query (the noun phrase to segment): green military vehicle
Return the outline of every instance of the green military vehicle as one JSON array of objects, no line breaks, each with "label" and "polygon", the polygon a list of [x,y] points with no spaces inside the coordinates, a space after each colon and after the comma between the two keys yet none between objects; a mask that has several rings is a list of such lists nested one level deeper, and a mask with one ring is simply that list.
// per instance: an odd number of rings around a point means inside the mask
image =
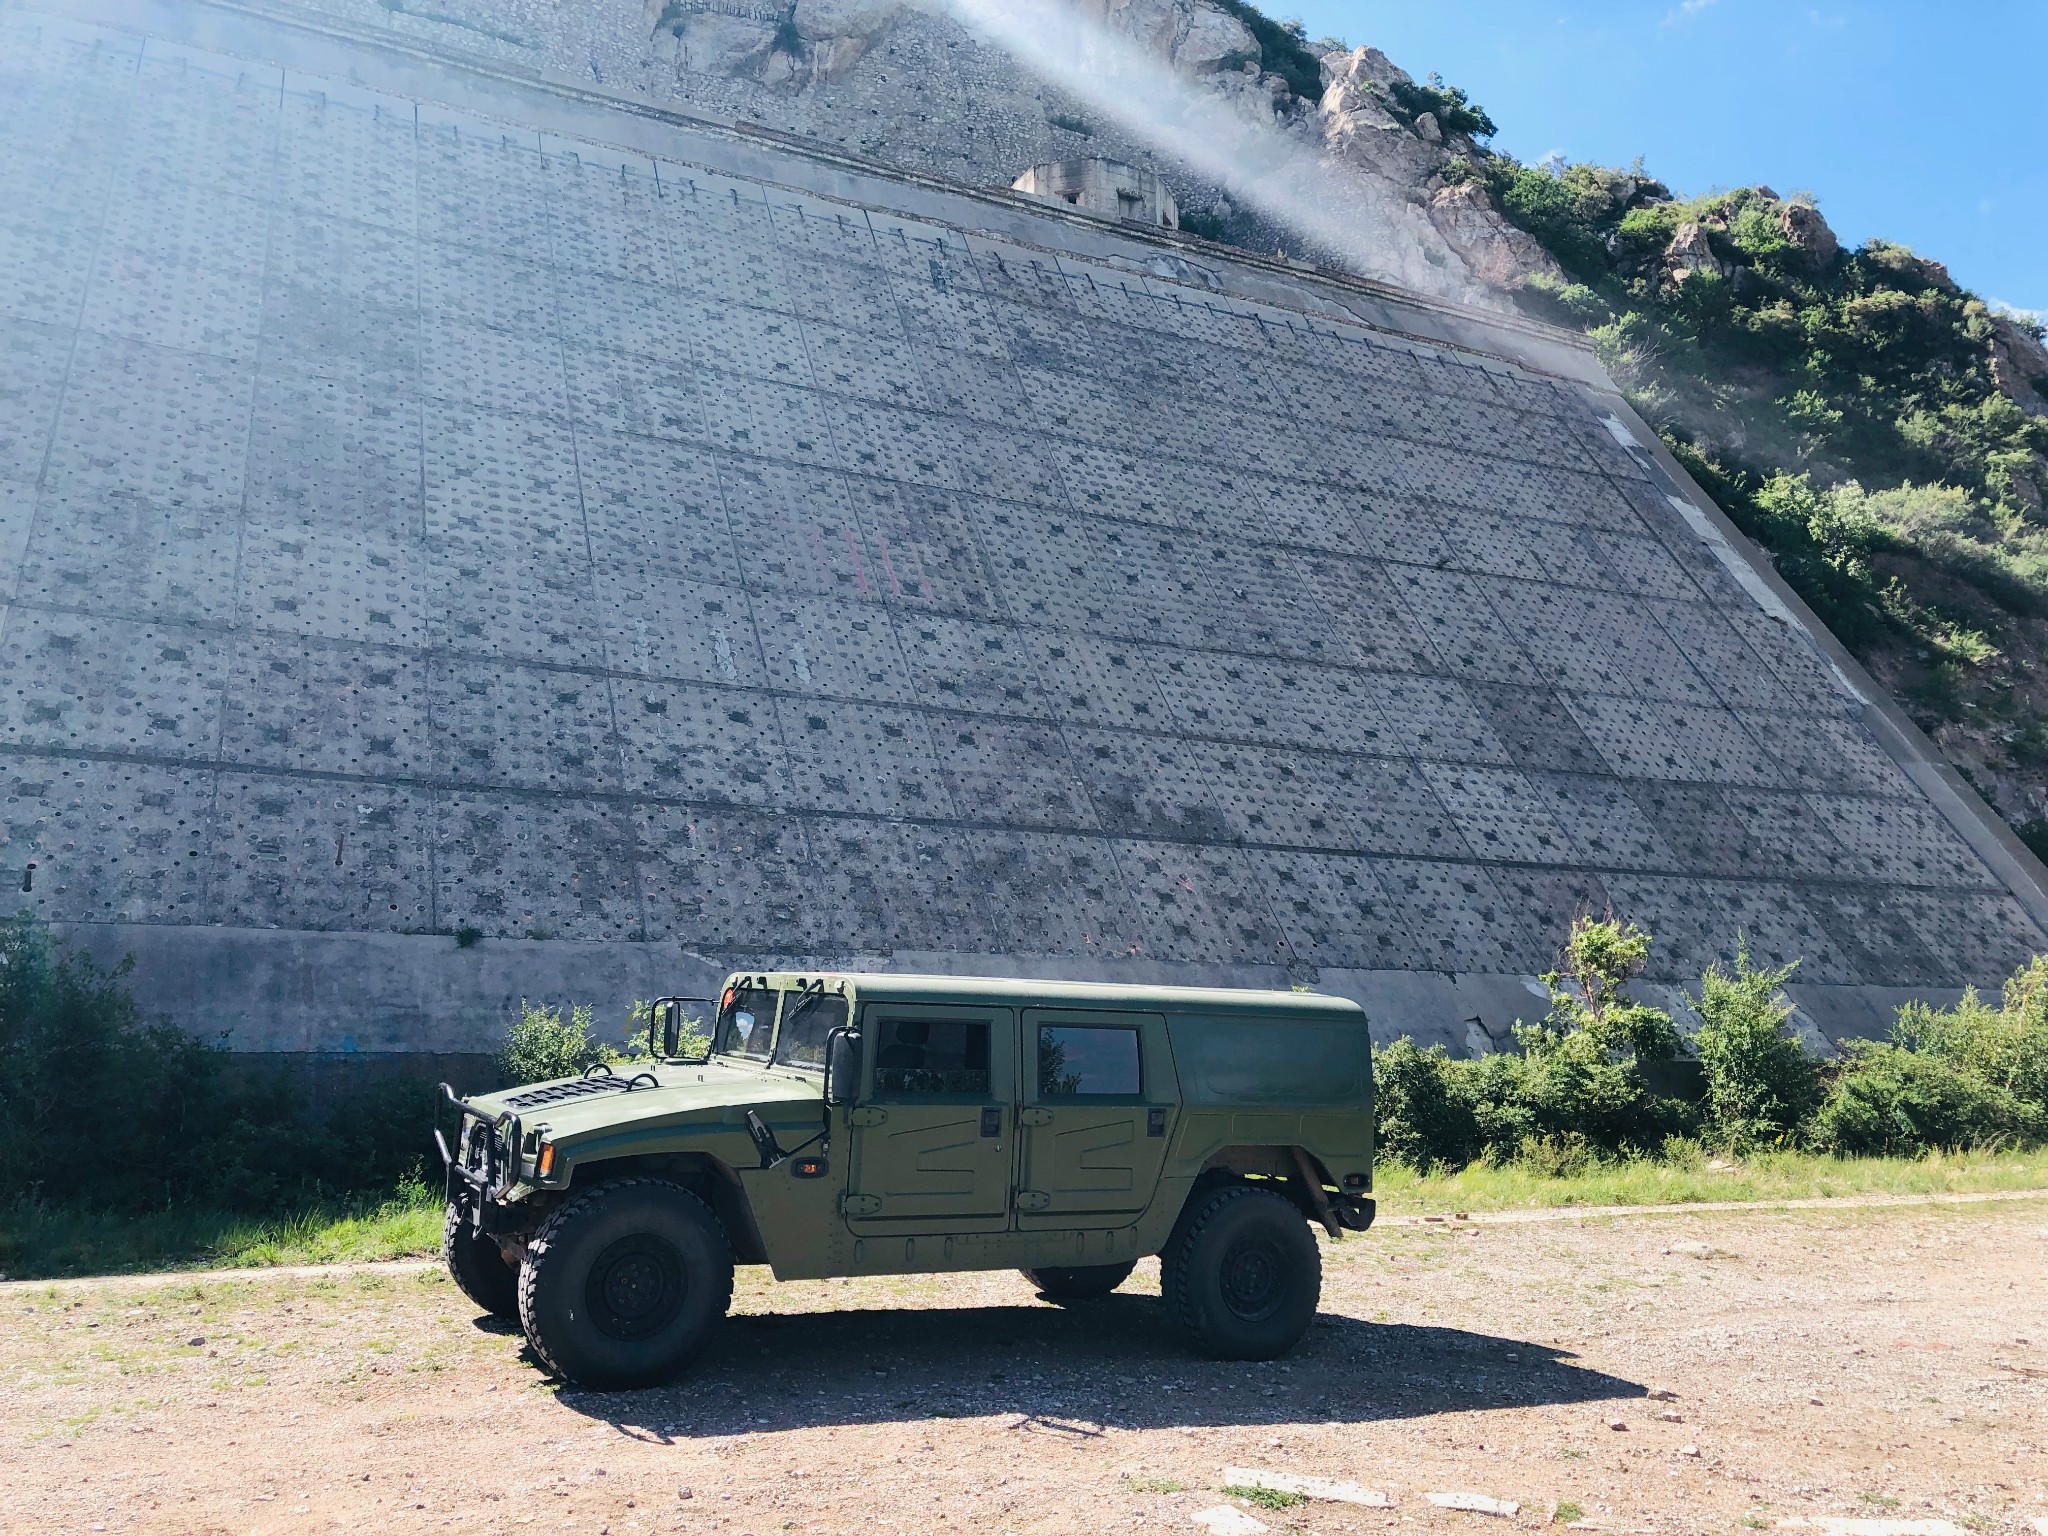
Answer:
[{"label": "green military vehicle", "polygon": [[454,1280],[478,1306],[521,1323],[537,1355],[565,1380],[592,1387],[640,1386],[670,1377],[703,1346],[728,1309],[735,1263],[766,1263],[778,1279],[1019,1267],[1049,1299],[1106,1296],[1148,1255],[1159,1254],[1168,1316],[1196,1347],[1221,1358],[1268,1359],[1291,1349],[1311,1322],[1320,1297],[1321,1255],[1307,1223],[1362,1232],[1374,1219],[1371,1051],[1365,1016],[1353,1002],[1309,994],[896,975],[736,975],[695,1021],[684,999],[658,1001],[650,1025],[650,1061],[466,1100],[443,1087],[462,1115],[449,1163],[444,1252]]}]

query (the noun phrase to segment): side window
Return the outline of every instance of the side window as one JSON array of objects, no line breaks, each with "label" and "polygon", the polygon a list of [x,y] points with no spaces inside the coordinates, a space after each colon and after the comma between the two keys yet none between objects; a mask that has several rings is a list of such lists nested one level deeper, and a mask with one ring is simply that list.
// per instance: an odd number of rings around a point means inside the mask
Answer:
[{"label": "side window", "polygon": [[987,1095],[991,1088],[991,1025],[986,1021],[883,1017],[876,1026],[874,1085],[876,1094],[903,1095]]},{"label": "side window", "polygon": [[1041,1026],[1038,1033],[1038,1092],[1041,1097],[1102,1096],[1136,1096],[1142,1093],[1139,1032],[1128,1027]]}]

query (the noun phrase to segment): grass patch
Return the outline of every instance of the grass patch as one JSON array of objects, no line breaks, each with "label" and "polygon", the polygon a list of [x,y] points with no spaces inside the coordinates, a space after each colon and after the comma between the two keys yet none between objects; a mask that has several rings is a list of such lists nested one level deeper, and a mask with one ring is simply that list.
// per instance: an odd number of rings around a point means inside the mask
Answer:
[{"label": "grass patch", "polygon": [[1574,1500],[1562,1500],[1557,1505],[1552,1515],[1553,1524],[1569,1525],[1585,1518],[1583,1506]]},{"label": "grass patch", "polygon": [[443,1207],[440,1192],[415,1182],[382,1199],[362,1198],[324,1203],[274,1217],[180,1207],[135,1215],[23,1200],[0,1212],[0,1277],[17,1280],[186,1268],[249,1268],[373,1261],[435,1255],[439,1250]]},{"label": "grass patch", "polygon": [[1175,1494],[1186,1490],[1188,1484],[1172,1478],[1125,1475],[1124,1480],[1126,1488],[1135,1492],[1163,1495]]},{"label": "grass patch", "polygon": [[1241,1499],[1260,1508],[1268,1510],[1281,1510],[1306,1502],[1304,1495],[1269,1488],[1246,1485],[1232,1484],[1223,1487],[1221,1491],[1224,1495]]},{"label": "grass patch", "polygon": [[1769,1153],[1742,1159],[1664,1161],[1645,1159],[1605,1162],[1561,1177],[1523,1164],[1473,1164],[1455,1174],[1424,1176],[1392,1163],[1379,1165],[1375,1194],[1384,1214],[1543,1207],[1651,1205],[1890,1194],[1969,1193],[2048,1188],[2048,1149],[2025,1152],[1933,1153],[1921,1158],[1841,1158],[1819,1154]]}]

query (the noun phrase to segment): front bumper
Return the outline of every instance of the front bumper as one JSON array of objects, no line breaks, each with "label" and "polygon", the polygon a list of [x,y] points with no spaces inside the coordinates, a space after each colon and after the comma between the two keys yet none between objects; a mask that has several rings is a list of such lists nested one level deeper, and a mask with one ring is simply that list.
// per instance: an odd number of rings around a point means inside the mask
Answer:
[{"label": "front bumper", "polygon": [[1358,1195],[1343,1195],[1334,1202],[1334,1207],[1341,1225],[1347,1230],[1358,1232],[1368,1231],[1376,1217],[1376,1202],[1373,1197]]}]

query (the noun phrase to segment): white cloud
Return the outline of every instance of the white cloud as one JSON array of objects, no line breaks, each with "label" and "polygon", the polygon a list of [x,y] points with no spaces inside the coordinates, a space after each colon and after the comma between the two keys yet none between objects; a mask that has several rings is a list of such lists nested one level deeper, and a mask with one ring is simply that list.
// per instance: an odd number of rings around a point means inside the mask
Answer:
[{"label": "white cloud", "polygon": [[1681,0],[1681,3],[1664,17],[1662,25],[1668,27],[1677,25],[1689,20],[1718,3],[1718,0]]},{"label": "white cloud", "polygon": [[1989,307],[1994,313],[2001,314],[2022,322],[2040,325],[2048,325],[2048,308],[2030,308],[2012,304],[2000,299],[1992,298],[1987,301]]}]

